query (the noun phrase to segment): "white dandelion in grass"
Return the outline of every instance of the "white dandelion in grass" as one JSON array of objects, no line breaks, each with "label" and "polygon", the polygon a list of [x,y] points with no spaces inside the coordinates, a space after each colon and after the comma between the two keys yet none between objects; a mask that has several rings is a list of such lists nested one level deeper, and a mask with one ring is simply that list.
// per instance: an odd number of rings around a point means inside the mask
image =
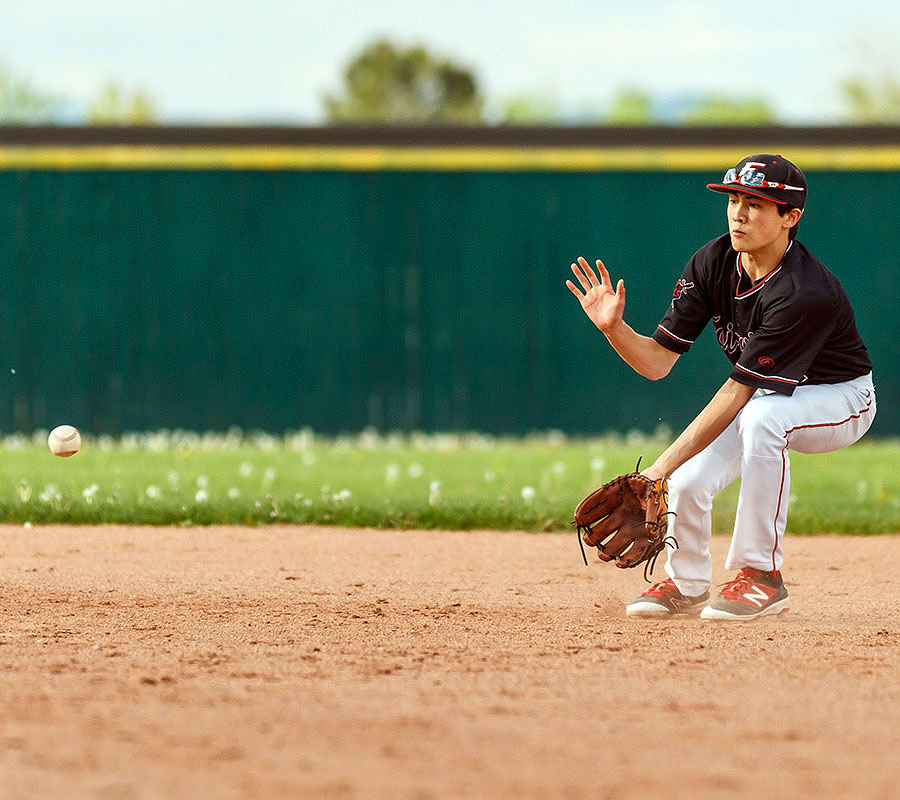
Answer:
[{"label": "white dandelion in grass", "polygon": [[259,433],[253,437],[253,441],[258,448],[264,452],[275,452],[280,446],[280,440],[278,437],[264,433]]},{"label": "white dandelion in grass", "polygon": [[486,451],[494,447],[494,440],[487,436],[479,434],[472,434],[467,439],[467,443],[470,449],[478,451]]},{"label": "white dandelion in grass", "polygon": [[180,474],[176,471],[170,471],[167,476],[167,480],[169,485],[171,489],[177,491],[179,486],[180,478]]},{"label": "white dandelion in grass", "polygon": [[452,451],[457,450],[461,447],[462,440],[460,436],[456,434],[435,434],[430,437],[430,448],[440,451]]},{"label": "white dandelion in grass", "polygon": [[295,451],[300,451],[308,449],[314,446],[315,440],[315,435],[310,429],[304,429],[300,431],[286,434],[284,438],[284,446]]},{"label": "white dandelion in grass", "polygon": [[316,462],[317,458],[315,453],[310,451],[303,451],[301,458],[302,463],[306,466],[313,466]]},{"label": "white dandelion in grass", "polygon": [[62,495],[59,489],[56,485],[51,483],[47,485],[39,495],[40,500],[45,503],[51,503],[60,501],[62,499]]},{"label": "white dandelion in grass", "polygon": [[378,448],[380,442],[380,438],[377,432],[374,428],[366,428],[357,436],[357,447],[366,450],[374,450]]},{"label": "white dandelion in grass", "polygon": [[431,480],[429,487],[429,497],[428,501],[430,506],[435,506],[439,503],[441,494],[441,483],[437,480]]},{"label": "white dandelion in grass", "polygon": [[162,497],[162,491],[159,486],[151,484],[146,488],[145,493],[146,497],[150,500],[155,501],[159,501]]},{"label": "white dandelion in grass", "polygon": [[400,470],[398,465],[394,463],[389,463],[385,469],[385,484],[389,487],[396,485],[399,476]]},{"label": "white dandelion in grass", "polygon": [[560,476],[564,475],[567,469],[565,462],[559,461],[555,461],[552,466],[552,471],[554,475]]},{"label": "white dandelion in grass", "polygon": [[493,470],[486,470],[484,473],[484,478],[485,482],[491,483],[496,480],[496,472]]},{"label": "white dandelion in grass", "polygon": [[345,504],[349,502],[352,498],[352,492],[348,489],[343,489],[337,493],[332,497],[333,501],[341,504]]},{"label": "white dandelion in grass", "polygon": [[393,432],[384,436],[384,445],[386,449],[392,450],[396,451],[406,446],[406,440],[404,436],[397,432]]},{"label": "white dandelion in grass", "polygon": [[626,433],[626,441],[628,445],[635,446],[639,446],[645,444],[647,441],[647,437],[644,432],[636,429],[632,429]]},{"label": "white dandelion in grass", "polygon": [[557,430],[548,430],[545,435],[545,440],[548,445],[557,447],[565,444],[566,440],[566,436],[564,432]]},{"label": "white dandelion in grass", "polygon": [[240,464],[239,469],[239,473],[242,478],[246,479],[251,477],[253,473],[254,469],[253,464],[249,462],[245,461]]},{"label": "white dandelion in grass", "polygon": [[606,460],[601,457],[595,457],[591,459],[590,465],[591,473],[597,474],[602,473],[606,466]]},{"label": "white dandelion in grass", "polygon": [[230,487],[227,493],[228,498],[233,501],[239,499],[241,495],[241,493],[239,489],[235,487]]},{"label": "white dandelion in grass", "polygon": [[209,480],[207,476],[203,474],[198,475],[196,480],[196,484],[199,489],[207,489],[209,485]]},{"label": "white dandelion in grass", "polygon": [[417,478],[421,477],[424,473],[424,467],[419,462],[414,462],[409,465],[407,471],[409,476],[413,478]]},{"label": "white dandelion in grass", "polygon": [[23,479],[19,481],[16,488],[17,494],[21,502],[26,503],[29,501],[32,495],[32,489],[28,481]]},{"label": "white dandelion in grass", "polygon": [[99,487],[95,482],[87,487],[82,491],[82,495],[86,503],[91,504],[94,502],[99,491]]},{"label": "white dandelion in grass", "polygon": [[277,475],[277,471],[272,467],[267,467],[263,474],[262,487],[264,490],[268,490],[271,486],[275,479]]},{"label": "white dandelion in grass", "polygon": [[531,505],[535,498],[536,494],[536,490],[531,486],[524,486],[521,490],[521,495],[522,499],[526,505]]},{"label": "white dandelion in grass", "polygon": [[169,437],[166,431],[160,431],[156,432],[150,432],[145,436],[144,443],[147,450],[153,452],[165,452],[169,446]]},{"label": "white dandelion in grass", "polygon": [[209,492],[205,489],[198,489],[195,495],[195,502],[200,504],[208,502],[209,498]]}]

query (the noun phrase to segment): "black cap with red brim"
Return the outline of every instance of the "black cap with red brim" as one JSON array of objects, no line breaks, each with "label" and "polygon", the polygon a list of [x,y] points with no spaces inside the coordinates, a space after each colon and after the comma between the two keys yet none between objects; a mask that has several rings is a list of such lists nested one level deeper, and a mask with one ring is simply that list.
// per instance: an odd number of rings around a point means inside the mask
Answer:
[{"label": "black cap with red brim", "polygon": [[721,183],[707,184],[707,188],[714,191],[726,193],[737,192],[748,194],[780,204],[803,209],[806,201],[807,187],[806,179],[801,170],[788,160],[779,155],[767,154],[758,154],[747,157],[726,172]]}]

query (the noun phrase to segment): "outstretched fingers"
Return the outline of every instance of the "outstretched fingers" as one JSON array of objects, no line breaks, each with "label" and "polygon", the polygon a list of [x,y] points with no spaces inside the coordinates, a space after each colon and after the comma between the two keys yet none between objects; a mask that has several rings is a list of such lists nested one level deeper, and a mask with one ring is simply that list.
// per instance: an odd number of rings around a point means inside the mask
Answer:
[{"label": "outstretched fingers", "polygon": [[604,283],[611,288],[612,286],[612,282],[609,274],[602,260],[598,259],[596,262],[597,268],[601,278],[601,282]]},{"label": "outstretched fingers", "polygon": [[601,282],[588,262],[584,257],[579,256],[577,260],[580,269],[588,280],[591,286],[599,286]]},{"label": "outstretched fingers", "polygon": [[579,256],[575,263],[571,264],[572,272],[581,288],[581,292],[571,280],[566,281],[567,288],[580,300],[584,300],[591,291],[597,289],[605,290],[600,294],[607,292],[617,295],[620,301],[624,301],[624,282],[620,280],[614,290],[609,273],[601,259],[596,260],[597,273],[584,257]]},{"label": "outstretched fingers", "polygon": [[571,280],[566,280],[566,285],[576,298],[581,300],[586,296],[583,292],[579,290]]},{"label": "outstretched fingers", "polygon": [[[571,263],[571,269],[576,279],[584,291],[587,292],[596,284],[596,278],[592,272],[589,273],[582,270],[579,265],[584,259],[578,258],[579,263]],[[571,288],[571,282],[568,282],[570,286]]]}]

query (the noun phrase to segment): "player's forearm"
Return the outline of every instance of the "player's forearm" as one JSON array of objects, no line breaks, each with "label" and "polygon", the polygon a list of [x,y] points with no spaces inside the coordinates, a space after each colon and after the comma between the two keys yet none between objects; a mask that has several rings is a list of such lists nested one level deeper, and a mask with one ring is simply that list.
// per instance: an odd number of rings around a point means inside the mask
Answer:
[{"label": "player's forearm", "polygon": [[668,477],[679,467],[710,444],[733,422],[737,415],[754,393],[755,388],[738,383],[729,378],[700,413],[664,452],[644,474],[651,478]]},{"label": "player's forearm", "polygon": [[623,319],[614,327],[603,331],[610,344],[625,362],[641,375],[651,380],[659,380],[667,375],[679,355],[664,347],[650,337],[644,336],[634,331]]}]

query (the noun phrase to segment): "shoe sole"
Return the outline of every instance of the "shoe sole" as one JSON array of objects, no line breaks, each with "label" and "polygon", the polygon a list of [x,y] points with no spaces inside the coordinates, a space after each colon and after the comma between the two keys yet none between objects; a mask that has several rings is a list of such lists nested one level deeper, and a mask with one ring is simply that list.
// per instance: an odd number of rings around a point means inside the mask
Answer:
[{"label": "shoe sole", "polygon": [[665,607],[652,603],[633,603],[626,606],[626,616],[632,617],[655,618],[673,617],[671,616],[698,614],[703,608],[703,602],[677,611],[672,611]]},{"label": "shoe sole", "polygon": [[764,616],[780,614],[789,610],[790,606],[790,597],[786,597],[762,609],[758,612],[750,614],[735,614],[717,609],[712,606],[708,606],[704,608],[700,615],[702,620],[713,621],[749,621],[758,619]]}]

